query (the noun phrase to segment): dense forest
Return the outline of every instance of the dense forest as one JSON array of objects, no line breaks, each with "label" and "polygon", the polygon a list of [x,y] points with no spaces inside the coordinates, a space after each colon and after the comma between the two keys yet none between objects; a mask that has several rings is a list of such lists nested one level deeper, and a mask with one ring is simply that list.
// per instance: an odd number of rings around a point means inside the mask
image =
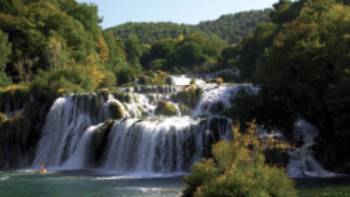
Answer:
[{"label": "dense forest", "polygon": [[125,40],[131,33],[137,35],[141,42],[141,43],[152,44],[162,39],[169,38],[176,38],[180,35],[186,35],[193,33],[215,34],[230,44],[237,44],[246,36],[253,32],[257,25],[261,23],[269,21],[269,14],[271,10],[265,9],[266,10],[249,11],[226,15],[221,16],[219,19],[212,21],[205,21],[195,25],[178,24],[169,22],[165,23],[164,22],[154,23],[128,23],[107,29],[106,31],[111,32],[115,35]]},{"label": "dense forest", "polygon": [[231,44],[238,44],[245,37],[253,32],[258,24],[269,21],[269,17],[270,9],[264,9],[266,10],[249,11],[226,15],[221,16],[219,19],[212,21],[205,21],[198,24],[197,27],[202,31],[208,33],[212,33],[217,35],[224,40]]},{"label": "dense forest", "polygon": [[[134,84],[165,84],[168,74],[179,73],[195,74],[212,72],[224,69],[238,70],[240,74],[237,79],[223,79],[224,81],[247,82],[257,84],[261,91],[256,95],[250,95],[243,91],[235,101],[236,105],[223,113],[243,124],[255,120],[258,125],[280,129],[290,138],[294,121],[302,117],[317,126],[321,132],[314,149],[319,160],[329,169],[339,172],[350,172],[350,147],[348,143],[350,139],[350,86],[350,2],[345,0],[301,0],[297,1],[281,0],[273,6],[273,10],[254,11],[222,16],[218,20],[203,22],[196,26],[182,25],[171,23],[128,23],[111,29],[103,30],[100,26],[101,19],[97,14],[98,8],[91,4],[78,3],[74,0],[9,0],[0,2],[0,99],[6,98],[2,95],[24,95],[23,100],[30,94],[40,95],[40,99],[49,97],[51,101],[58,96],[74,92],[101,91],[101,89]],[[0,113],[0,126],[5,118]],[[199,196],[211,196],[208,189],[208,195],[204,193]]]}]

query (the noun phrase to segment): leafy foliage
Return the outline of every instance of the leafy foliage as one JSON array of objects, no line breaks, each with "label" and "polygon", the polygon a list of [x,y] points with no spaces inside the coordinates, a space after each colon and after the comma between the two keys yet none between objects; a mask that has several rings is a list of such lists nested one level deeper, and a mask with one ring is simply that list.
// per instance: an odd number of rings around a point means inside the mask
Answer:
[{"label": "leafy foliage", "polygon": [[271,10],[269,8],[264,10],[250,11],[244,12],[240,12],[235,14],[225,15],[221,16],[219,19],[212,21],[201,22],[198,26],[203,32],[215,34],[224,40],[230,43],[234,44],[238,44],[244,38],[253,32],[258,24],[266,22],[269,20],[269,14]]},{"label": "leafy foliage", "polygon": [[271,10],[267,9],[265,10],[242,12],[234,14],[221,16],[219,19],[212,21],[205,21],[195,25],[178,24],[169,22],[149,23],[131,23],[131,22],[107,29],[106,31],[118,36],[125,40],[127,39],[130,34],[135,34],[143,44],[153,44],[164,39],[175,39],[181,35],[187,36],[188,35],[194,33],[215,34],[227,42],[233,44],[237,44],[245,37],[254,31],[255,27],[259,24],[269,20],[268,16]]},{"label": "leafy foliage", "polygon": [[349,113],[348,105],[349,89],[347,85],[349,81],[350,43],[349,35],[350,27],[350,6],[334,0],[310,0],[290,1],[282,0],[274,5],[274,9],[271,13],[271,22],[260,25],[252,35],[246,39],[223,60],[227,62],[233,62],[233,67],[240,69],[242,81],[253,81],[261,85],[260,96],[252,103],[260,103],[262,107],[273,114],[271,118],[274,122],[287,122],[301,115],[319,127],[321,131],[320,146],[317,151],[322,153],[327,156],[329,150],[333,150],[332,158],[321,158],[328,167],[334,169],[337,165],[346,163],[350,158],[344,156],[349,150],[345,142],[350,139],[347,131],[349,127],[345,120]]},{"label": "leafy foliage", "polygon": [[193,26],[181,24],[161,22],[159,23],[133,23],[129,22],[106,30],[106,31],[118,36],[125,40],[129,37],[129,35],[133,34],[138,37],[143,44],[153,44],[163,39],[174,39],[181,35],[186,35],[194,32],[198,32],[199,30]]},{"label": "leafy foliage", "polygon": [[7,34],[6,34],[0,30],[0,86],[3,85],[7,85],[10,83],[10,79],[9,78],[6,74],[5,72],[6,64],[12,52],[11,49],[11,45],[8,41],[8,37]]},{"label": "leafy foliage", "polygon": [[240,133],[237,126],[234,130],[234,140],[230,142],[219,142],[213,146],[213,159],[205,160],[197,164],[193,167],[192,174],[184,179],[188,186],[184,192],[183,196],[207,197],[216,196],[224,196],[228,197],[243,196],[269,196],[274,197],[297,196],[293,185],[293,181],[289,179],[282,169],[280,169],[266,165],[264,158],[262,144],[255,136],[256,125],[253,122],[245,133]]}]

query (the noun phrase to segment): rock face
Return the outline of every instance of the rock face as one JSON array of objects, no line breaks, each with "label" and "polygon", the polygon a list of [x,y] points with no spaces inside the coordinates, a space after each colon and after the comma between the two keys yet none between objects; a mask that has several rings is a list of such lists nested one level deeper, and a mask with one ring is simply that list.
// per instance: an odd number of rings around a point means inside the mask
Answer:
[{"label": "rock face", "polygon": [[108,110],[111,118],[114,119],[121,119],[125,117],[125,113],[124,108],[122,104],[122,103],[115,101],[111,102],[109,104]]},{"label": "rock face", "polygon": [[[24,101],[18,97],[17,100],[2,100],[1,106],[4,113],[0,113],[0,169],[6,169],[21,168],[30,166],[32,162],[38,142],[40,139],[40,131],[43,125],[48,109],[51,104],[49,99],[44,99],[41,97],[41,101],[36,97],[32,95],[32,99]],[[5,98],[11,98],[9,95],[24,96],[21,98],[29,98],[29,95],[25,95],[21,89],[21,93],[17,93],[13,92],[0,94],[0,97]]]},{"label": "rock face", "polygon": [[90,154],[92,155],[91,160],[87,162],[93,167],[100,166],[102,161],[105,157],[105,152],[106,146],[111,129],[113,127],[114,121],[110,120],[108,120],[105,122],[94,131],[91,138],[91,145]]}]

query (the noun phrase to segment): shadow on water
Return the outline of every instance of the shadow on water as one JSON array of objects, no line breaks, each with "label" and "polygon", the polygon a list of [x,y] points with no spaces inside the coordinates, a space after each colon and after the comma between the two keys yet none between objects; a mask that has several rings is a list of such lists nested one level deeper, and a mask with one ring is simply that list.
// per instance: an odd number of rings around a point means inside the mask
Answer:
[{"label": "shadow on water", "polygon": [[343,176],[327,178],[298,178],[294,179],[296,184],[296,187],[299,189],[316,189],[325,187],[342,186],[350,186],[350,177],[349,175],[347,176]]}]

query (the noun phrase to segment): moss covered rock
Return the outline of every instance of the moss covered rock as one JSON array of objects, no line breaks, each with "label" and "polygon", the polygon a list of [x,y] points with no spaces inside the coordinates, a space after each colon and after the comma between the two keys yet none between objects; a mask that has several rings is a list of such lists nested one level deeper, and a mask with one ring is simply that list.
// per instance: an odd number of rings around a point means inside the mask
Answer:
[{"label": "moss covered rock", "polygon": [[108,106],[108,110],[109,114],[112,119],[120,119],[124,118],[126,114],[125,115],[125,110],[123,105],[122,104],[122,103],[115,101],[111,102],[110,102]]},{"label": "moss covered rock", "polygon": [[158,115],[173,116],[177,115],[177,108],[173,103],[165,101],[160,101],[158,104],[157,109],[156,107],[155,114]]},{"label": "moss covered rock", "polygon": [[203,92],[201,88],[194,84],[190,84],[192,85],[187,86],[184,90],[174,95],[173,95],[172,99],[189,107],[189,108],[193,108],[198,102]]},{"label": "moss covered rock", "polygon": [[225,82],[223,78],[219,77],[216,78],[210,81],[211,83],[215,83],[219,85],[221,85]]},{"label": "moss covered rock", "polygon": [[0,113],[0,124],[2,124],[7,120],[7,116],[3,113]]}]

